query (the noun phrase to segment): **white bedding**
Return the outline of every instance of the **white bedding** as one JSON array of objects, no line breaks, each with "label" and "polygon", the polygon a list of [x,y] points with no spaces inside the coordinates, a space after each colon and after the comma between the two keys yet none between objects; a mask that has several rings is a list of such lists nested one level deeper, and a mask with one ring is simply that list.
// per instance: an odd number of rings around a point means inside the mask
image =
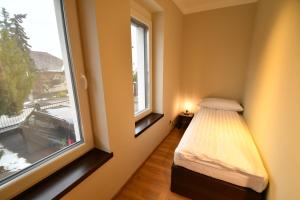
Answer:
[{"label": "white bedding", "polygon": [[206,108],[202,108],[195,115],[189,126],[183,136],[178,146],[175,151],[174,160],[175,164],[208,176],[228,182],[237,185],[250,188],[258,192],[262,192],[266,188],[268,181],[268,176],[262,162],[251,135],[242,117],[237,112],[211,109]]}]

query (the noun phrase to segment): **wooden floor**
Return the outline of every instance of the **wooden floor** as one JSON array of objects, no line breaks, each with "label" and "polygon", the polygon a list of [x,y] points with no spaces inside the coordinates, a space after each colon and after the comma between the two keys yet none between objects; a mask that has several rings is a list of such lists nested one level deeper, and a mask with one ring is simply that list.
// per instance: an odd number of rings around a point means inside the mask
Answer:
[{"label": "wooden floor", "polygon": [[159,146],[144,164],[133,176],[123,188],[119,194],[114,198],[117,200],[167,200],[175,200],[188,199],[170,191],[171,166],[173,162],[174,151],[180,140],[182,136],[182,132],[175,128]]}]

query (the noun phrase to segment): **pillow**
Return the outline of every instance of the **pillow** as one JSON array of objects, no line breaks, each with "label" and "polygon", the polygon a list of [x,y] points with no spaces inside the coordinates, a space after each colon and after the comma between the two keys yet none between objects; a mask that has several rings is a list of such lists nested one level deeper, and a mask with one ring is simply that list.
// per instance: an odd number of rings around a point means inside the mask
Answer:
[{"label": "pillow", "polygon": [[223,110],[234,111],[240,112],[243,111],[243,108],[237,101],[228,99],[216,98],[205,98],[201,100],[200,105],[202,107],[210,108],[215,109]]}]

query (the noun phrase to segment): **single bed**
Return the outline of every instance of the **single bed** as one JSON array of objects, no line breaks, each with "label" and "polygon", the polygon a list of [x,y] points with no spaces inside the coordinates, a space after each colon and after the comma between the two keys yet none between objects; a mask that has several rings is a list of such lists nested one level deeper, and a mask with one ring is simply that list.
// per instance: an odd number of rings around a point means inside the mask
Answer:
[{"label": "single bed", "polygon": [[250,133],[243,119],[237,112],[225,110],[202,107],[195,115],[189,126],[185,132],[174,154],[174,163],[172,167],[171,186],[171,190],[177,193],[184,195],[193,199],[203,199],[207,200],[212,199],[244,199],[254,199],[264,199],[266,188],[268,184],[268,176],[264,167],[257,149]]}]

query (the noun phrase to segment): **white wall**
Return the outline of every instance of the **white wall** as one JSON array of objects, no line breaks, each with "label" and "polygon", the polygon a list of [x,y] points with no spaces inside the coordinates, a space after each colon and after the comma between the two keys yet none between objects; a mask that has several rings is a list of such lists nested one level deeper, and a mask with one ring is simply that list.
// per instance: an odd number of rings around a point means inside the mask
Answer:
[{"label": "white wall", "polygon": [[[169,132],[171,128],[168,121],[174,119],[178,113],[179,95],[179,69],[181,61],[180,52],[181,52],[182,26],[183,16],[174,4],[170,1],[157,0],[163,11],[163,28],[164,32],[163,57],[163,85],[161,85],[163,91],[162,100],[164,117],[138,137],[134,138],[134,111],[133,104],[131,62],[130,23],[130,0],[78,0],[78,6],[80,16],[82,37],[88,77],[90,86],[89,91],[92,104],[93,125],[96,143],[100,147],[104,147],[111,150],[114,154],[114,157],[62,198],[64,199],[108,199],[112,198]],[[83,24],[88,22],[92,18],[91,9],[94,9],[96,18],[95,22],[95,26]],[[107,124],[107,128],[103,130],[99,123],[104,112]],[[103,88],[98,87],[102,76]],[[90,31],[95,31],[96,28],[96,35],[91,35]],[[89,37],[96,37],[98,40],[90,40]],[[101,106],[96,105],[99,99]],[[101,109],[103,104],[106,113]],[[97,45],[100,49],[97,53]],[[96,54],[92,56],[89,54]]]},{"label": "white wall", "polygon": [[300,61],[299,57],[300,47],[300,0],[260,0],[258,4],[258,12],[256,21],[254,37],[250,59],[246,90],[244,99],[245,105],[245,116],[264,161],[270,176],[270,185],[268,195],[269,200],[300,200],[300,158],[299,154],[300,150],[300,92],[299,88],[300,84]]},{"label": "white wall", "polygon": [[[163,90],[153,103],[163,101],[158,107],[163,110],[165,117],[144,133],[139,138],[134,138],[134,123],[132,98],[130,40],[130,0],[79,0],[79,10],[82,23],[89,21],[91,8],[95,9],[95,25],[97,41],[88,39],[93,26],[82,25],[81,29],[88,73],[90,81],[90,93],[92,105],[95,139],[98,146],[112,150],[114,154],[113,158],[65,196],[64,199],[110,199],[117,192],[140,165],[170,131],[169,120],[173,120],[178,112],[182,109],[180,105],[179,81],[181,79],[182,99],[189,98],[196,101],[204,95],[218,95],[241,99],[245,105],[245,116],[264,161],[270,176],[269,200],[280,200],[284,199],[295,200],[300,199],[299,193],[300,161],[298,154],[300,145],[300,122],[299,92],[300,68],[299,56],[300,48],[300,0],[260,0],[258,4],[258,12],[256,18],[255,29],[249,65],[247,70],[256,5],[252,4],[189,15],[184,17],[184,35],[183,31],[183,16],[171,1],[157,0],[164,13],[153,15],[155,19],[162,19],[159,24],[163,24],[163,28],[157,27],[157,32],[164,31],[163,37],[153,38],[154,42],[163,40],[163,53],[153,56],[154,58],[163,57],[154,63],[163,66],[160,79],[161,84],[153,86],[155,91]],[[108,126],[103,128],[100,123]],[[218,71],[217,75],[212,72]]]},{"label": "white wall", "polygon": [[246,72],[251,44],[256,12],[256,3],[252,3],[238,6],[229,7],[190,14],[184,16],[183,39],[183,62],[181,70],[181,94],[184,101],[188,101],[195,107],[202,97],[212,96],[230,98],[238,100],[242,99],[244,89]]}]

